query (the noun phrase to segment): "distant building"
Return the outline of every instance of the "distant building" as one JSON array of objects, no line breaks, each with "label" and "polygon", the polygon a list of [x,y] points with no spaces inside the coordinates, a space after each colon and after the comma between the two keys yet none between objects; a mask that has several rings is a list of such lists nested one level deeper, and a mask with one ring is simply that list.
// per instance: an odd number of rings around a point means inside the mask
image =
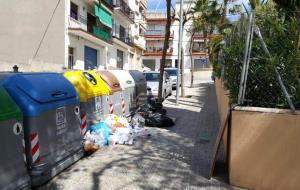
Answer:
[{"label": "distant building", "polygon": [[[145,49],[145,43],[140,33],[144,33],[146,27],[146,23],[143,19],[147,4],[145,0],[88,0],[42,1],[30,0],[22,1],[12,0],[1,2],[1,7],[6,10],[0,11],[0,17],[2,24],[0,31],[0,71],[11,71],[14,65],[18,65],[20,71],[60,71],[64,69],[98,69],[121,68],[119,69],[141,68],[141,62],[142,50]],[[131,29],[135,26],[136,30]]]},{"label": "distant building", "polygon": [[[145,35],[146,43],[146,50],[143,55],[143,65],[153,70],[157,70],[159,69],[162,56],[162,50],[165,37],[166,17],[167,19],[166,13],[150,13],[150,12],[146,14],[148,24],[148,28]],[[193,61],[195,70],[204,69],[211,67],[208,63],[208,55],[207,50],[205,50],[204,38],[201,32],[196,32],[193,38],[191,31],[193,24],[192,19],[185,24],[183,32],[183,39],[182,41],[184,66],[185,72],[190,72],[192,65]],[[171,34],[169,44],[169,48],[167,52],[166,67],[177,67],[178,63],[177,59],[178,59],[179,24],[179,23],[178,19],[172,20],[171,29]],[[177,19],[179,17],[180,5],[180,1],[176,1],[175,10]],[[191,1],[186,0],[183,5],[183,9],[186,10]],[[212,37],[208,36],[208,41]]]},{"label": "distant building", "polygon": [[[146,67],[150,68],[152,70],[158,70],[160,66],[162,55],[163,48],[165,37],[165,30],[167,18],[167,15],[164,13],[147,13],[146,16],[148,26],[147,30],[145,34],[146,45],[146,49],[143,54],[143,65]],[[166,66],[167,67],[171,67],[176,63],[173,63],[173,44],[174,32],[172,29],[171,32],[169,40],[169,47],[167,51]]]}]

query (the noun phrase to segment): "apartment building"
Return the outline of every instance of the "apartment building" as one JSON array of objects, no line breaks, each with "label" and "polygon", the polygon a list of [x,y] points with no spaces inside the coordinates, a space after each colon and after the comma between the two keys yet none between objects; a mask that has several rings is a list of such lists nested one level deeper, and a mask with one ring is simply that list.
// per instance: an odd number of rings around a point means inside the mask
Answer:
[{"label": "apartment building", "polygon": [[[1,6],[5,11],[0,12],[2,24],[0,31],[0,71],[10,71],[14,65],[18,65],[21,71],[60,71],[66,69],[104,69],[115,68],[126,69],[139,67],[134,58],[142,56],[136,53],[131,29],[135,22],[134,13],[130,5],[138,11],[141,10],[133,6],[142,4],[145,10],[147,5],[144,0],[56,0],[51,0],[41,1],[29,0],[20,2],[16,0],[7,1],[1,2]],[[143,43],[138,43],[142,47]]]},{"label": "apartment building", "polygon": [[[146,46],[146,48],[143,53],[143,66],[144,66],[151,69],[152,70],[158,70],[160,66],[161,61],[164,42],[165,38],[165,34],[166,30],[165,29],[166,25],[167,17],[166,13],[147,13],[146,15],[147,25],[148,27],[145,34]],[[171,34],[169,40],[169,47],[167,51],[166,66],[167,67],[171,67],[175,65],[175,58],[173,55],[173,48],[174,31],[175,30],[171,29]],[[174,23],[174,21],[171,22]]]},{"label": "apartment building", "polygon": [[[166,13],[147,13],[147,20],[148,28],[145,35],[146,43],[146,49],[143,55],[143,65],[153,70],[157,70],[159,69],[162,56],[162,52],[165,34],[166,18]],[[190,72],[192,67],[192,63],[194,63],[194,70],[205,69],[211,67],[208,63],[208,56],[207,51],[205,47],[203,34],[200,32],[196,32],[192,38],[192,28],[193,24],[192,19],[185,24],[183,31],[182,48],[183,46],[183,56],[184,72]],[[169,48],[167,52],[166,67],[177,67],[178,63],[178,53],[181,51],[178,51],[179,31],[179,21],[175,19],[176,20],[172,20],[171,27],[171,34],[169,44]],[[193,6],[193,1],[185,0],[183,4],[183,9],[185,10],[192,6]],[[180,1],[176,0],[175,9],[176,17],[178,17],[180,10]],[[208,41],[212,37],[208,36]]]},{"label": "apartment building", "polygon": [[144,36],[147,28],[146,14],[147,6],[147,1],[145,0],[134,0],[134,3],[132,3],[133,10],[135,14],[135,20],[133,25],[131,25],[131,29],[133,36],[134,53],[135,54],[131,55],[132,61],[132,68],[130,69],[142,69],[142,58],[143,52],[146,48],[146,41]]}]

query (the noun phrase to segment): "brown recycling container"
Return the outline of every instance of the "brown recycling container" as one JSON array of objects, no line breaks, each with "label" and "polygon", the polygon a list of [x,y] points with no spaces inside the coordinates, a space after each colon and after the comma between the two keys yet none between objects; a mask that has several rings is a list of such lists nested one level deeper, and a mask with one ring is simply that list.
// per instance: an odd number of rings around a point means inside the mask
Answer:
[{"label": "brown recycling container", "polygon": [[123,115],[122,106],[122,89],[120,84],[118,80],[111,72],[107,71],[97,71],[96,73],[100,76],[105,83],[108,89],[110,94],[105,96],[106,103],[103,104],[104,108],[103,106],[104,115],[109,114]]}]

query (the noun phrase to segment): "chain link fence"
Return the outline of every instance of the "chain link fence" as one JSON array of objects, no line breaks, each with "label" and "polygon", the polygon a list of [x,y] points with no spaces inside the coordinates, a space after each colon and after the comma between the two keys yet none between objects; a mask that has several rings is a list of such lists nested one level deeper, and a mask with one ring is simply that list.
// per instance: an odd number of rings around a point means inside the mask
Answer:
[{"label": "chain link fence", "polygon": [[258,12],[254,12],[247,16],[242,16],[226,36],[221,50],[219,54],[218,64],[220,69],[220,74],[225,83],[225,87],[229,90],[232,103],[245,106],[263,107],[272,108],[286,108],[294,111],[300,108],[300,84],[299,80],[300,72],[300,56],[297,46],[298,35],[297,28],[297,20],[283,20],[276,12],[270,12],[270,10],[259,10]]}]

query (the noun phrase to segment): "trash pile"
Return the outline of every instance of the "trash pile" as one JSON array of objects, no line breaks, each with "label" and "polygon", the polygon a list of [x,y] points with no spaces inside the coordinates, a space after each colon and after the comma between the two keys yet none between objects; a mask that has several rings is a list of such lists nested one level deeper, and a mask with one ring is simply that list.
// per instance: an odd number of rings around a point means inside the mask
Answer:
[{"label": "trash pile", "polygon": [[162,104],[161,103],[157,103],[152,97],[148,97],[147,103],[148,101],[148,103],[139,108],[137,112],[142,115],[145,119],[145,123],[147,126],[160,127],[170,127],[174,125],[175,125],[175,119],[170,118],[172,117],[167,116],[167,111],[164,109]]},{"label": "trash pile", "polygon": [[132,145],[138,136],[144,135],[148,131],[144,130],[145,120],[140,114],[135,114],[132,118],[130,122],[124,117],[111,114],[105,116],[104,120],[100,121],[101,122],[96,121],[92,121],[84,138],[84,148],[87,153],[92,153],[101,148],[108,145],[110,146],[118,144]]},{"label": "trash pile", "polygon": [[154,133],[144,128],[145,124],[148,126],[159,127],[169,127],[175,125],[174,120],[166,115],[166,110],[164,109],[162,104],[157,103],[153,100],[149,99],[147,104],[139,108],[134,116],[130,120],[125,117],[112,114],[106,115],[102,121],[92,121],[84,138],[83,142],[85,151],[90,154],[105,146],[112,146],[117,144],[128,145],[132,145],[137,138],[141,136],[150,136]]}]

